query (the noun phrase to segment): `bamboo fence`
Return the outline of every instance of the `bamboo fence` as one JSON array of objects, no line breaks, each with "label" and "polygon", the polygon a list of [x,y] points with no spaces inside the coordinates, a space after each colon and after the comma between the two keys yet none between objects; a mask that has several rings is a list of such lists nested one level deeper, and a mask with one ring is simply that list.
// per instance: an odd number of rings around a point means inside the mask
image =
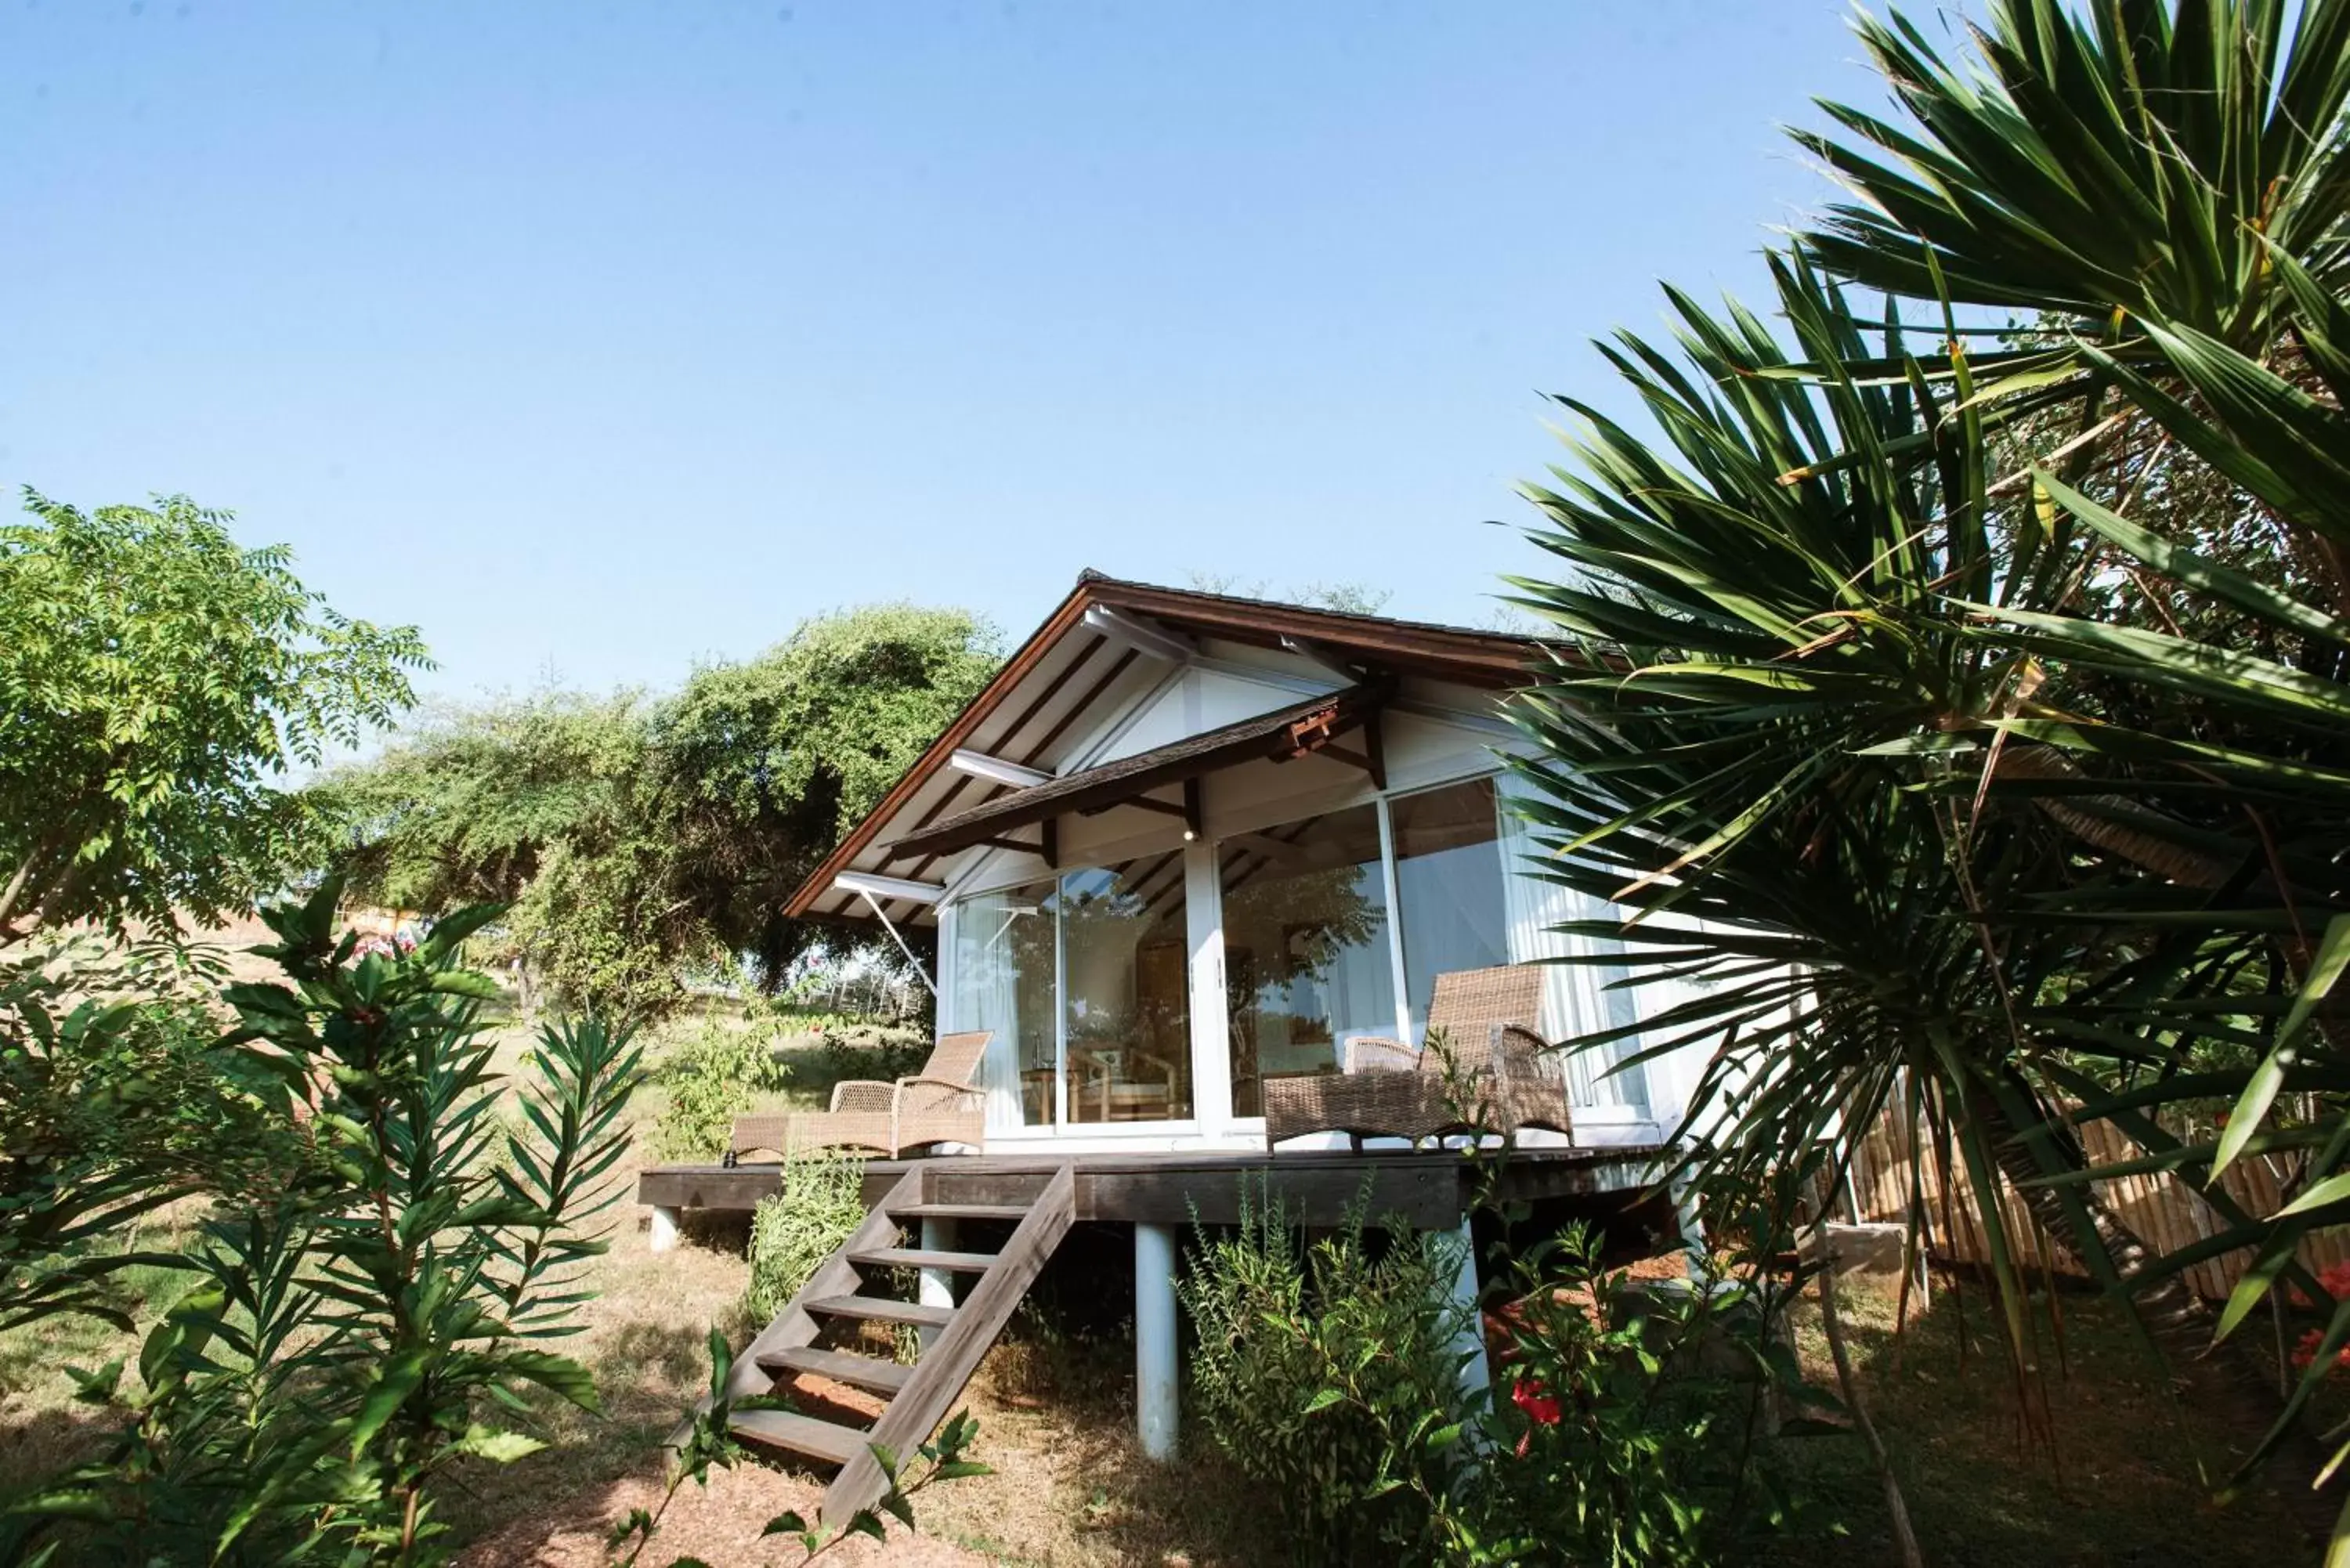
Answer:
[{"label": "bamboo fence", "polygon": [[[2220,1232],[2220,1219],[2195,1190],[2170,1175],[2127,1175],[2096,1184],[2096,1190],[2118,1220],[2156,1253],[2168,1252]],[[1908,1219],[1912,1196],[1909,1127],[1889,1113],[1856,1145],[1851,1168],[1853,1195],[1864,1220],[1902,1222]],[[1923,1164],[1922,1194],[1927,1209],[1925,1231],[1936,1258],[1972,1264],[1987,1264],[1991,1257],[1972,1188],[1953,1149],[1948,1180],[1929,1140]],[[2012,1188],[2002,1176],[1998,1195],[2005,1231],[2029,1271],[2086,1278],[2086,1271],[2039,1229]],[[2236,1161],[2221,1178],[2221,1187],[2254,1217],[2271,1214],[2282,1206],[2282,1184],[2291,1173],[2284,1158],[2247,1156]],[[2193,1266],[2184,1276],[2202,1297],[2223,1301],[2251,1262],[2251,1249],[2240,1249]],[[2128,1161],[2141,1154],[2106,1123],[2092,1122],[2076,1128],[2092,1166]],[[2314,1233],[2303,1241],[2299,1258],[2314,1272],[2350,1259],[2350,1230],[2337,1228]]]}]

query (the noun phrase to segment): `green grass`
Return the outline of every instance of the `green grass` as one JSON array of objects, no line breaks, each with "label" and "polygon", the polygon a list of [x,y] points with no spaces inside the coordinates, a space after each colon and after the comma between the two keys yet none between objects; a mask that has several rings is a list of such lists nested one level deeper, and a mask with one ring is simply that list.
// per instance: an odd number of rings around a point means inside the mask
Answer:
[{"label": "green grass", "polygon": [[[92,1317],[62,1314],[0,1335],[0,1494],[16,1490],[94,1456],[105,1440],[109,1421],[103,1411],[75,1400],[76,1385],[68,1368],[95,1371],[113,1358],[135,1359],[140,1340]],[[142,1333],[193,1282],[182,1271],[138,1264],[111,1274],[106,1285],[109,1304],[130,1315]],[[177,1251],[192,1241],[199,1206],[185,1203],[150,1216],[135,1239],[135,1250]]]}]

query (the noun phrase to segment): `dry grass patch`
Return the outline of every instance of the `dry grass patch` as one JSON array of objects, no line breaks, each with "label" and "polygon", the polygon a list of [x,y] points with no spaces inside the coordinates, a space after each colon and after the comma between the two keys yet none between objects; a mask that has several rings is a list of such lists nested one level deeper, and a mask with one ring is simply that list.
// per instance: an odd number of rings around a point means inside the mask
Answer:
[{"label": "dry grass patch", "polygon": [[[2054,1568],[2163,1568],[2190,1563],[2217,1568],[2316,1562],[2324,1551],[2288,1490],[2302,1480],[2277,1470],[2230,1504],[2216,1504],[2197,1473],[2195,1420],[2168,1393],[2117,1307],[2089,1294],[2062,1296],[2062,1355],[2042,1310],[2040,1355],[2055,1444],[2026,1439],[2012,1379],[2004,1374],[1983,1288],[1937,1289],[1930,1312],[1913,1315],[1897,1355],[1892,1302],[1848,1288],[1842,1300],[1865,1398],[1891,1450],[1922,1548],[1935,1568],[2002,1568],[2025,1563]],[[1825,1546],[1838,1561],[1887,1562],[1895,1558],[1881,1492],[1858,1438],[1831,1437],[1789,1444],[1790,1456],[1829,1515],[1846,1521],[1848,1538],[1794,1542],[1773,1560],[1810,1568]],[[1802,1303],[1794,1315],[1798,1348],[1809,1379],[1833,1388],[1835,1376],[1814,1303]]]}]

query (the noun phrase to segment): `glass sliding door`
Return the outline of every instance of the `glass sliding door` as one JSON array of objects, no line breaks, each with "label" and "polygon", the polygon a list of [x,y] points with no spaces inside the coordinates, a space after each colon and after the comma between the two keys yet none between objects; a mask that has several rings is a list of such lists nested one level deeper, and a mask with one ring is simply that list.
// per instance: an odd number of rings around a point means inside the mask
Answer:
[{"label": "glass sliding door", "polygon": [[1055,886],[1049,882],[965,898],[955,906],[952,981],[948,1011],[956,1030],[988,1030],[992,1034],[983,1072],[989,1092],[988,1126],[1004,1129],[1051,1125],[1055,1114],[1053,1091],[1058,1047],[1055,1013],[1057,944]]},{"label": "glass sliding door", "polygon": [[1262,1115],[1262,1082],[1268,1077],[1338,1072],[1343,1068],[1347,1041],[1360,1035],[1392,1037],[1397,1028],[1388,912],[1376,808],[1363,805],[1224,841],[1219,846],[1226,986],[1234,1115]]},{"label": "glass sliding door", "polygon": [[1058,905],[1062,933],[1065,1116],[1070,1125],[1188,1119],[1192,1115],[1185,887],[1181,854],[1172,853],[1113,867],[1073,872],[1060,879]]},{"label": "glass sliding door", "polygon": [[1389,804],[1409,1018],[1415,1044],[1423,1033],[1435,976],[1441,973],[1503,965],[1511,961],[1494,780],[1487,776],[1394,799]]},{"label": "glass sliding door", "polygon": [[[1565,937],[1553,929],[1561,922],[1607,918],[1611,907],[1541,878],[1528,865],[1537,848],[1496,778],[1485,777],[1391,799],[1389,804],[1409,1013],[1415,1041],[1422,1035],[1435,977],[1444,972],[1571,955],[1595,961],[1620,952],[1620,944],[1586,936]],[[1586,961],[1545,967],[1540,1033],[1553,1042],[1612,1029],[1638,1030],[1646,1000],[1616,984],[1629,972],[1620,964]],[[1629,1033],[1599,1051],[1544,1058],[1544,1069],[1566,1072],[1578,1106],[1622,1106],[1644,1114],[1649,1092],[1644,1066],[1609,1070],[1640,1052],[1643,1042]]]},{"label": "glass sliding door", "polygon": [[1185,893],[1181,856],[1172,852],[1111,867],[1074,871],[1055,880],[964,898],[955,904],[951,990],[946,1009],[956,1028],[993,1032],[984,1070],[991,1127],[1006,1128],[1189,1119],[1193,1114]]}]

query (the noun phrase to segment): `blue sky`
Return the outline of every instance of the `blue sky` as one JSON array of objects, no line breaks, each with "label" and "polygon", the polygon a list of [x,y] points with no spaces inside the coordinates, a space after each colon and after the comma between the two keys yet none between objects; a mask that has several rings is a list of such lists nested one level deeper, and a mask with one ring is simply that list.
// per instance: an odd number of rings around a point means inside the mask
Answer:
[{"label": "blue sky", "polygon": [[348,614],[421,625],[441,662],[435,691],[673,682],[696,660],[755,653],[811,612],[879,597],[966,605],[1023,634],[1087,567],[1177,584],[1197,571],[1289,585],[1351,579],[1392,590],[1391,613],[1480,621],[1497,575],[1539,558],[1486,520],[1521,517],[1509,486],[1551,460],[1541,390],[1612,397],[1587,339],[1660,319],[1655,279],[1758,293],[1765,234],[1827,192],[1776,130],[1821,93],[1878,103],[1836,0],[1577,0],[1468,5],[667,4],[420,5],[361,0],[274,6],[205,0],[0,0],[0,481],[88,505],[176,490],[237,512],[242,537],[293,544],[305,578]]}]

